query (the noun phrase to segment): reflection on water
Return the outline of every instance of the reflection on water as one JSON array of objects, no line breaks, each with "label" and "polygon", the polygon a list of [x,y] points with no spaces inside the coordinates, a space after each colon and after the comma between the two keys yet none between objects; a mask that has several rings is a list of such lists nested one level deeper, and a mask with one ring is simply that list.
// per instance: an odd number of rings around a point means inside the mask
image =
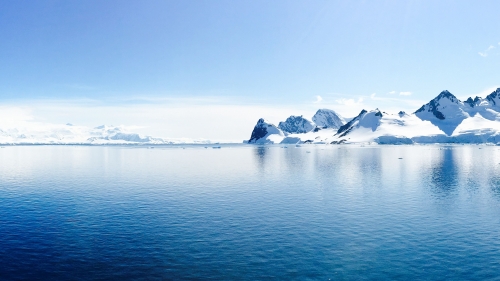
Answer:
[{"label": "reflection on water", "polygon": [[257,158],[259,161],[263,161],[266,155],[266,153],[269,149],[270,148],[263,146],[259,146],[261,147],[256,147],[255,150]]},{"label": "reflection on water", "polygon": [[445,149],[436,150],[437,158],[433,164],[431,177],[433,185],[433,190],[438,197],[449,196],[457,191],[458,181],[459,172],[458,171],[456,156],[455,154],[457,153],[455,149],[448,147],[443,148]]},{"label": "reflection on water", "polygon": [[498,197],[500,197],[500,177],[496,176],[495,176],[491,178],[490,182],[491,190],[494,195]]},{"label": "reflection on water", "polygon": [[10,147],[0,150],[0,279],[91,280],[185,279],[244,280],[280,279],[285,280],[412,280],[416,279],[465,280],[484,280],[497,278],[500,271],[500,215],[500,151],[497,147],[479,146],[395,146],[305,145],[301,147],[255,146],[238,145],[209,150],[199,146],[186,146],[184,150],[171,145],[152,150],[139,147],[116,147],[48,146]]}]

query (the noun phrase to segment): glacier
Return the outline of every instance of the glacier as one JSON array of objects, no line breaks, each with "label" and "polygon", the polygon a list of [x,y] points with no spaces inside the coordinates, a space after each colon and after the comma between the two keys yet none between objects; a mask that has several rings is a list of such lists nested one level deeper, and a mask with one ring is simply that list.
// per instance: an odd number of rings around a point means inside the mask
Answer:
[{"label": "glacier", "polygon": [[[247,143],[264,144],[280,143],[285,144],[300,144],[304,143],[323,144],[365,143],[372,144],[418,144],[441,143],[469,143],[474,144],[487,143],[500,144],[500,87],[484,98],[476,97],[462,101],[447,90],[441,92],[433,99],[410,114],[403,111],[396,113],[388,113],[379,109],[369,110],[364,109],[355,117],[347,121],[333,110],[321,109],[313,116],[311,123],[305,123],[305,118],[300,116],[301,120],[297,121],[297,116],[290,116],[284,123],[293,124],[286,127],[286,131],[280,130],[271,132],[258,138],[251,138]],[[266,123],[267,125],[277,127],[272,124]],[[301,124],[308,124],[300,127]],[[290,130],[291,126],[294,130]]]},{"label": "glacier", "polygon": [[181,144],[190,143],[208,144],[212,141],[201,139],[173,139],[157,138],[149,136],[144,136],[134,132],[126,126],[113,126],[103,125],[95,127],[79,126],[68,123],[64,125],[41,123],[32,123],[19,126],[0,128],[0,144],[5,145],[46,145],[50,144],[69,145],[93,145],[148,144],[154,145],[161,144]]}]

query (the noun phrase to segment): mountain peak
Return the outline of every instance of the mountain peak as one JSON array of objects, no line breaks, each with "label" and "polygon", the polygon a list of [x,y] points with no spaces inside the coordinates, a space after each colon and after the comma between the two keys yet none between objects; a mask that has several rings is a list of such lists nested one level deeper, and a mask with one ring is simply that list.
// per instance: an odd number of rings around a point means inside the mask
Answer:
[{"label": "mountain peak", "polygon": [[283,136],[283,134],[280,129],[279,129],[274,125],[268,122],[263,118],[260,118],[254,128],[252,132],[251,137],[248,142],[251,143],[264,143],[269,142],[268,137],[271,135]]},{"label": "mountain peak", "polygon": [[[447,135],[451,135],[461,122],[469,116],[464,110],[464,105],[461,101],[448,91],[446,90],[441,92],[438,96],[423,106],[415,112],[415,115],[422,120],[429,121],[436,126]],[[473,108],[474,102],[471,97],[470,101],[473,105],[469,104],[469,101],[465,102],[472,106]],[[479,101],[479,98],[474,100]]]},{"label": "mountain peak", "polygon": [[447,90],[443,90],[436,98],[433,99],[438,101],[444,98],[448,98],[450,101],[455,102],[459,102],[458,98],[451,93]]},{"label": "mountain peak", "polygon": [[293,115],[289,117],[283,122],[279,122],[278,128],[282,130],[284,132],[292,134],[295,133],[306,133],[311,131],[316,127],[313,123],[302,116],[293,116]]},{"label": "mountain peak", "polygon": [[500,88],[497,88],[497,89],[487,96],[486,99],[487,100],[495,105],[500,104]]},{"label": "mountain peak", "polygon": [[334,111],[329,109],[319,109],[313,117],[312,120],[318,127],[338,129],[339,128],[346,123],[344,119],[338,114]]},{"label": "mountain peak", "polygon": [[[424,112],[432,112],[432,113],[436,118],[440,120],[444,120],[445,116],[442,111],[443,107],[442,103],[446,104],[447,103],[450,102],[457,105],[460,104],[460,100],[457,98],[447,90],[445,90],[441,92],[441,93],[428,103],[424,105],[416,111],[415,110],[415,114],[420,115],[424,114]],[[446,100],[447,98],[448,102],[446,102],[445,98]],[[422,115],[421,118],[423,117]]]}]

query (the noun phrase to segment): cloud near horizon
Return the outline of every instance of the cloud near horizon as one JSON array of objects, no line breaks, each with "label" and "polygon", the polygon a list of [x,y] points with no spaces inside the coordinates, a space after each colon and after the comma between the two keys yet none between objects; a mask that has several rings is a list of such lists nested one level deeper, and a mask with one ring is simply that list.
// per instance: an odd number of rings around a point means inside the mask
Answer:
[{"label": "cloud near horizon", "polygon": [[79,100],[59,100],[4,102],[0,104],[0,129],[11,128],[43,128],[70,123],[76,126],[84,126],[92,128],[101,125],[123,126],[132,129],[137,133],[154,137],[171,138],[208,139],[214,141],[223,141],[239,142],[249,138],[252,130],[259,118],[264,118],[276,124],[291,115],[303,115],[310,119],[318,108],[311,105],[278,105],[248,104],[241,101],[220,99],[215,98],[211,101],[181,98],[150,101],[146,101],[142,103],[102,103],[95,101],[83,102]]},{"label": "cloud near horizon", "polygon": [[[408,112],[414,111],[430,100],[416,98],[410,91],[394,91],[389,95],[379,95],[375,93],[368,95],[343,95],[338,93],[314,96],[317,100],[285,104],[281,103],[271,103],[261,100],[250,100],[239,97],[210,97],[158,98],[138,97],[131,100],[127,99],[107,100],[74,99],[60,100],[34,100],[4,101],[0,102],[0,128],[72,123],[77,126],[85,126],[92,127],[103,125],[127,126],[144,135],[166,138],[191,138],[196,139],[203,138],[215,141],[224,140],[241,140],[248,139],[250,133],[259,118],[264,118],[276,124],[284,120],[291,115],[302,115],[310,119],[319,108],[326,108],[334,110],[343,116],[350,117],[356,116],[362,109],[371,110],[377,108],[394,114],[402,110]],[[474,94],[484,97],[494,91],[499,86],[495,86]]]}]

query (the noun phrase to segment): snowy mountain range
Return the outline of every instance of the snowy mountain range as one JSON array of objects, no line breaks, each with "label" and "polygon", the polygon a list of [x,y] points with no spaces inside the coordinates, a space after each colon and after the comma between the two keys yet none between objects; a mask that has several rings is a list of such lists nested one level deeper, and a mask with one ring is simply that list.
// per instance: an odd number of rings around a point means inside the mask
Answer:
[{"label": "snowy mountain range", "polygon": [[334,111],[326,109],[319,109],[310,121],[302,116],[292,116],[288,118],[277,127],[263,119],[259,120],[248,143],[260,144],[277,143],[289,144],[308,143],[328,143],[332,144],[347,143],[409,144],[416,143],[496,143],[500,144],[500,87],[484,99],[480,97],[470,98],[463,102],[448,91],[444,91],[410,115],[402,111],[395,114],[386,113],[377,109],[368,111],[363,110],[348,122]]},{"label": "snowy mountain range", "polygon": [[145,136],[132,132],[129,128],[122,126],[108,126],[104,125],[96,127],[76,126],[69,124],[64,125],[40,123],[35,125],[25,126],[19,126],[8,128],[0,128],[0,144],[6,145],[13,144],[87,144],[92,145],[115,144],[169,144],[192,143],[211,143],[207,140],[173,139],[154,138],[150,136]]}]

